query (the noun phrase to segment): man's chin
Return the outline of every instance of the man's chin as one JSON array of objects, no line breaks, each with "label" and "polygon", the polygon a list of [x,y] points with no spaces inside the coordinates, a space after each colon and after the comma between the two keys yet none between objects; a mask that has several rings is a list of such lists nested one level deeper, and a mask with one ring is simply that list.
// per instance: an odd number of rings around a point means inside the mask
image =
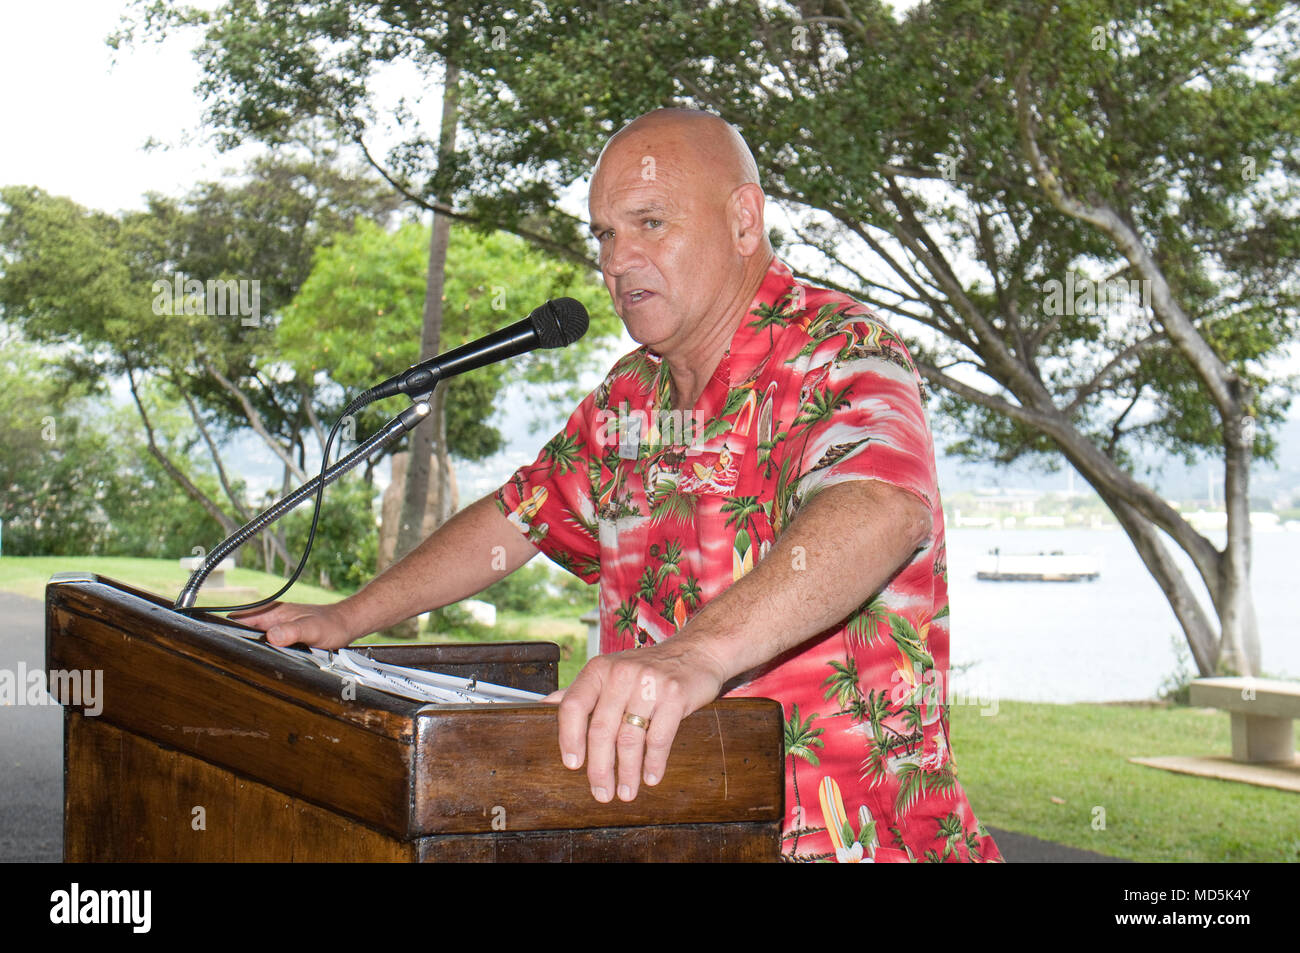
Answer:
[{"label": "man's chin", "polygon": [[623,323],[630,337],[638,344],[657,351],[659,345],[663,344],[666,339],[661,329],[641,320],[634,320],[630,322],[624,319]]}]

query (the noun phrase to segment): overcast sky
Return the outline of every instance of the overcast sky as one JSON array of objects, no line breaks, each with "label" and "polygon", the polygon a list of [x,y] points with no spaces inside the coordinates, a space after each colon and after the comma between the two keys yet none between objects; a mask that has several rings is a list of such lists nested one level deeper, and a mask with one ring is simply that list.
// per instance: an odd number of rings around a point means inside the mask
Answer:
[{"label": "overcast sky", "polygon": [[[4,131],[4,146],[0,153],[0,184],[34,184],[52,193],[68,196],[83,205],[108,211],[143,207],[142,195],[150,190],[179,195],[199,180],[217,178],[223,169],[239,164],[239,155],[217,155],[208,144],[184,141],[199,126],[200,106],[193,92],[199,73],[184,43],[140,44],[118,55],[104,43],[129,5],[118,0],[42,0],[33,4],[7,0],[0,15],[0,126]],[[171,147],[146,151],[144,147],[151,137]]]}]

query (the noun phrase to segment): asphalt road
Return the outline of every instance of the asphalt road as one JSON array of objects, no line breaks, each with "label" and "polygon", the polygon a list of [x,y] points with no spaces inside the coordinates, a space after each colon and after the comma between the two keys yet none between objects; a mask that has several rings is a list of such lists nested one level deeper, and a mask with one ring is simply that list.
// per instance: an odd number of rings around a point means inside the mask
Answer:
[{"label": "asphalt road", "polygon": [[[62,854],[62,710],[46,694],[44,706],[26,704],[26,686],[21,686],[24,704],[0,705],[0,861],[60,861]],[[12,680],[25,671],[38,671],[44,668],[44,606],[40,601],[0,592],[0,667]]]},{"label": "asphalt road", "polygon": [[[46,696],[47,705],[0,705],[0,862],[58,862],[62,855],[62,798],[63,794],[61,709]],[[44,607],[40,601],[0,592],[0,677],[7,672],[12,679],[23,673],[44,669]],[[1006,861],[1021,863],[1095,863],[1120,862],[1109,857],[994,828],[989,828]]]}]

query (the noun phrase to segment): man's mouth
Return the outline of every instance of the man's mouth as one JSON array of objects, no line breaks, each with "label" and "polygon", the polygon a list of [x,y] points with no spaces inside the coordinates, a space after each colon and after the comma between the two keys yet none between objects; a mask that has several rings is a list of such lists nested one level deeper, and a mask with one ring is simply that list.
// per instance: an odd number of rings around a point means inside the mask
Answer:
[{"label": "man's mouth", "polygon": [[624,300],[628,306],[634,306],[643,302],[653,296],[653,292],[643,289],[634,289],[624,295]]}]

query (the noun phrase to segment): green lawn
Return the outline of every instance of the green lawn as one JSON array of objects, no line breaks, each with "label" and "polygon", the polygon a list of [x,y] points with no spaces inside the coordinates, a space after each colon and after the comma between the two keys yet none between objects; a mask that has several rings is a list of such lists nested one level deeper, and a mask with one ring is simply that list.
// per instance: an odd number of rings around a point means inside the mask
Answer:
[{"label": "green lawn", "polygon": [[[1168,755],[1226,755],[1231,751],[1228,713],[1204,709],[1123,705],[1019,703],[1003,701],[994,715],[981,715],[977,706],[952,706],[950,721],[952,746],[961,781],[980,820],[986,824],[1134,861],[1259,862],[1300,861],[1300,793],[1182,775],[1130,763],[1128,757]],[[1094,808],[1104,808],[1105,830],[1093,830]]]},{"label": "green lawn", "polygon": [[[1229,719],[1225,712],[1137,705],[1051,704],[1002,701],[991,716],[972,704],[951,707],[951,739],[960,779],[979,818],[986,824],[1114,856],[1141,861],[1300,861],[1300,794],[1171,773],[1129,763],[1128,757],[1162,755],[1226,755],[1230,750]],[[50,574],[85,569],[174,598],[187,576],[174,561],[122,558],[0,557],[0,590],[40,599]],[[585,629],[576,619],[501,613],[496,627],[423,636],[431,640],[471,640],[548,639],[561,645],[560,685],[569,684],[585,660]],[[229,584],[250,587],[267,596],[281,584],[275,577],[249,570],[235,570]],[[289,593],[294,601],[326,602],[339,594],[300,584]],[[1093,829],[1098,809],[1104,810],[1104,829]],[[362,642],[388,640],[372,635]]]},{"label": "green lawn", "polygon": [[[43,600],[45,585],[53,574],[61,572],[89,571],[174,599],[187,581],[189,572],[181,568],[177,560],[168,560],[126,557],[78,557],[66,556],[12,557],[0,557],[0,590]],[[254,588],[261,597],[270,595],[283,584],[283,580],[259,571],[243,569],[236,569],[226,574],[226,585]],[[299,581],[287,596],[294,601],[316,603],[335,601],[340,595]],[[201,594],[200,603],[214,601],[211,597]]]}]

